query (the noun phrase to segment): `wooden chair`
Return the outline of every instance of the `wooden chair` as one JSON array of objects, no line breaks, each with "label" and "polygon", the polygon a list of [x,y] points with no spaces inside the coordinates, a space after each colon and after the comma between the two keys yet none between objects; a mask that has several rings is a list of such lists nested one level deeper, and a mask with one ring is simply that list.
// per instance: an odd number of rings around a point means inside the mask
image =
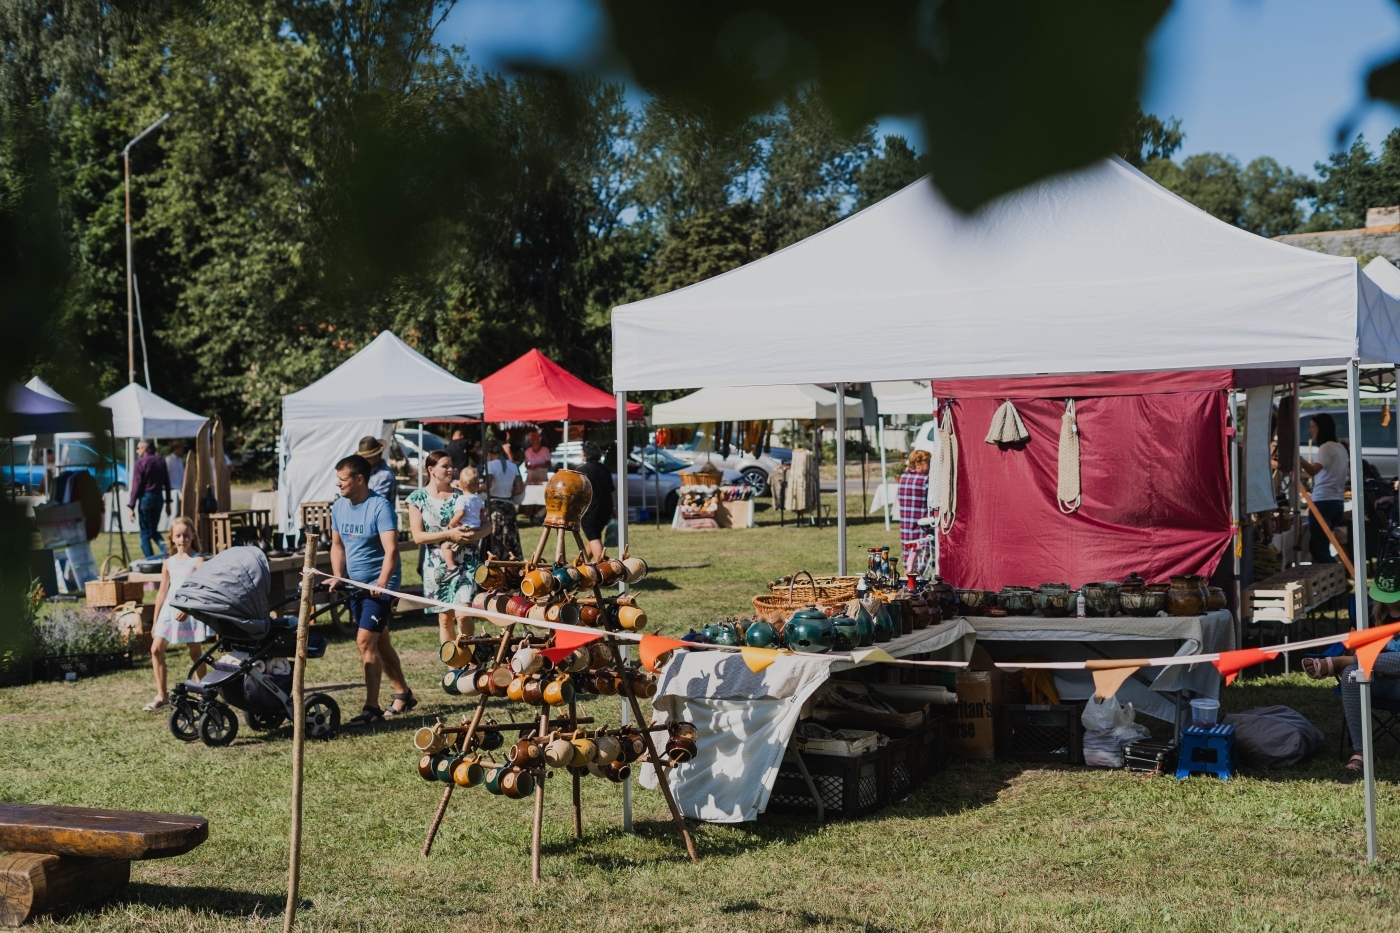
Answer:
[{"label": "wooden chair", "polygon": [[0,802],[0,850],[11,853],[0,857],[0,926],[17,926],[41,914],[63,914],[82,906],[98,902],[120,892],[130,879],[130,861],[170,857],[188,852],[208,839],[208,820],[202,817],[129,811]]}]

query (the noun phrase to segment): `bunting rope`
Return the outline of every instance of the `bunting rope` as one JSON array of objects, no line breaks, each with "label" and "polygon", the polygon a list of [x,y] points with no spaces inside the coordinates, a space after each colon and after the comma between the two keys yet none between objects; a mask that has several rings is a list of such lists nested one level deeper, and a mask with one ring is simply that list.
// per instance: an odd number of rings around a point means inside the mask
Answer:
[{"label": "bunting rope", "polygon": [[[654,658],[676,648],[727,652],[741,655],[753,671],[759,672],[784,655],[826,662],[884,663],[898,666],[967,669],[969,661],[917,660],[893,657],[879,646],[851,652],[799,653],[784,649],[766,649],[687,642],[663,636],[623,631],[611,631],[544,620],[522,618],[455,603],[449,603],[347,579],[316,569],[316,575],[378,594],[386,595],[469,618],[481,618],[499,627],[522,625],[589,637],[589,641],[609,636],[639,644],[644,660],[649,653]],[[1131,659],[1093,659],[1085,661],[1031,662],[993,662],[996,668],[1013,673],[1024,670],[1070,671],[1089,670],[1094,673],[1096,684],[1114,683],[1113,693],[1130,672],[1148,667],[1164,667],[1213,663],[1230,684],[1240,671],[1277,657],[1281,653],[1320,648],[1340,643],[1356,651],[1358,664],[1369,679],[1376,658],[1389,640],[1400,635],[1400,622],[1285,644],[1205,654]]]}]

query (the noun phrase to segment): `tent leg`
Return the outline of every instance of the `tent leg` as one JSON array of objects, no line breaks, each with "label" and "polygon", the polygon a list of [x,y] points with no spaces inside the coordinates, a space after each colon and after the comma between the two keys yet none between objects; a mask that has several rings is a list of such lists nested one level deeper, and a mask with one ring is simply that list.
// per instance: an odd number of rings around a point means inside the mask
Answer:
[{"label": "tent leg", "polygon": [[[1352,551],[1354,570],[1356,624],[1359,630],[1369,627],[1367,582],[1366,543],[1364,525],[1365,508],[1362,456],[1359,387],[1359,358],[1351,358],[1347,368],[1349,436],[1353,439],[1350,461],[1353,495],[1352,526]],[[1363,752],[1363,774],[1365,789],[1365,817],[1368,861],[1377,861],[1377,837],[1374,765],[1374,744],[1372,735],[1370,684],[1368,677],[1360,687]]]},{"label": "tent leg", "polygon": [[887,475],[887,455],[885,447],[884,426],[883,415],[879,415],[877,423],[877,443],[879,448],[881,475],[881,488],[884,512],[884,529],[888,532],[891,528],[889,493]]},{"label": "tent leg", "polygon": [[569,469],[569,451],[567,445],[569,438],[569,433],[570,421],[566,418],[563,422],[563,438],[560,445],[563,446],[564,454],[563,465],[565,469]]},{"label": "tent leg", "polygon": [[836,403],[836,455],[837,477],[837,543],[838,551],[837,572],[839,576],[845,576],[847,572],[846,509],[846,466],[845,443],[846,436],[845,383],[839,381],[835,386],[837,398]]},{"label": "tent leg", "polygon": [[[1302,527],[1300,487],[1301,478],[1300,471],[1300,438],[1295,436],[1292,453],[1290,492],[1290,504],[1293,517],[1293,536],[1291,561],[1287,562],[1286,566],[1297,566],[1299,562]],[[1298,430],[1300,385],[1296,380],[1292,386],[1293,416],[1294,423],[1293,428],[1295,435]]]},{"label": "tent leg", "polygon": [[1231,390],[1227,394],[1230,404],[1230,420],[1234,427],[1229,446],[1230,458],[1230,472],[1232,532],[1231,544],[1233,559],[1233,600],[1234,616],[1233,623],[1236,646],[1242,646],[1242,595],[1240,582],[1241,570],[1241,552],[1243,542],[1240,523],[1241,518],[1240,487],[1240,452],[1239,448],[1240,424],[1235,392]]},{"label": "tent leg", "polygon": [[[617,488],[617,544],[619,556],[626,552],[628,540],[628,520],[627,442],[626,395],[625,391],[616,392],[616,436],[618,473]],[[623,786],[622,823],[624,832],[632,832],[632,790],[630,781],[624,781]],[[621,699],[621,721],[624,726],[630,722],[630,707],[625,697]],[[627,583],[623,580],[618,582],[619,596],[627,592]],[[645,475],[642,479],[644,489]]]}]

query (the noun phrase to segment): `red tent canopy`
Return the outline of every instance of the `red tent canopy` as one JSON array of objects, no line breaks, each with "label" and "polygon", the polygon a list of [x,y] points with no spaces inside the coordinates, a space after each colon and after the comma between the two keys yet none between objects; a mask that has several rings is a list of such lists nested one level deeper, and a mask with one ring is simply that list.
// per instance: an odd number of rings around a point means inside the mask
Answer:
[{"label": "red tent canopy", "polygon": [[[616,400],[613,396],[583,381],[552,361],[536,349],[532,349],[516,360],[479,381],[485,396],[484,420],[488,422],[527,421],[614,421],[616,412]],[[641,420],[644,416],[644,407],[637,403],[627,403],[627,420]]]}]

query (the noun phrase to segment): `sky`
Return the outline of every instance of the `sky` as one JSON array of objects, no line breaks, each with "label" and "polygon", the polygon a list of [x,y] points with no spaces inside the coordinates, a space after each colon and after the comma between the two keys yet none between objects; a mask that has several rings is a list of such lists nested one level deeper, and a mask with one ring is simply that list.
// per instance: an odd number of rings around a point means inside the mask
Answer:
[{"label": "sky", "polygon": [[[1337,129],[1351,122],[1375,148],[1400,121],[1400,110],[1366,102],[1364,77],[1371,66],[1400,55],[1400,4],[1395,0],[1176,0],[1150,46],[1150,66],[1143,98],[1144,109],[1164,117],[1180,117],[1187,139],[1178,157],[1206,151],[1229,153],[1244,163],[1266,154],[1298,172],[1313,175],[1313,165],[1337,149]],[[476,64],[493,71],[511,57],[529,57],[561,64],[582,65],[607,39],[607,21],[596,0],[461,0],[441,29],[444,41],[465,46]],[[900,133],[919,143],[918,123],[893,114],[880,122],[880,131]]]}]

